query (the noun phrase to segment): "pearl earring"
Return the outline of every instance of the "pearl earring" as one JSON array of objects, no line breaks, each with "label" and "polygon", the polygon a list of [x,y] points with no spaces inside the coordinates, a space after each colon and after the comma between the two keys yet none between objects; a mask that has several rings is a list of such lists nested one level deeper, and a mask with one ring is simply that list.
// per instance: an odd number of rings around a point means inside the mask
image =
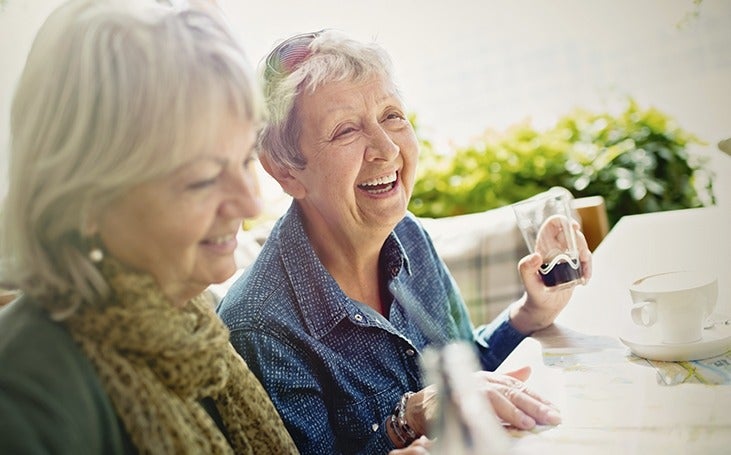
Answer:
[{"label": "pearl earring", "polygon": [[100,247],[94,247],[89,251],[88,256],[89,258],[93,263],[97,263],[101,262],[104,257],[104,254]]}]

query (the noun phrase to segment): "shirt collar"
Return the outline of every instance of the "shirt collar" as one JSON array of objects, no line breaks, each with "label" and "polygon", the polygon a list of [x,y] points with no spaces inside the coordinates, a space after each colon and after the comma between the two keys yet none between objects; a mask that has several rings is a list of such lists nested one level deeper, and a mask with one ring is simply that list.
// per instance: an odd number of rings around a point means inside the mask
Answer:
[{"label": "shirt collar", "polygon": [[[280,246],[283,264],[292,286],[295,297],[307,329],[315,338],[321,338],[334,329],[336,325],[346,318],[354,318],[357,308],[343,291],[318,258],[308,238],[304,228],[302,211],[294,200],[273,234],[276,237]],[[402,268],[411,276],[411,268],[403,246],[395,232],[391,232],[385,242],[381,254],[380,267],[385,268],[381,270],[393,279],[400,274]]]},{"label": "shirt collar", "polygon": [[390,278],[395,278],[400,272],[402,267],[410,277],[411,274],[411,268],[409,260],[405,250],[395,231],[392,231],[387,238],[381,251],[381,258],[379,266],[383,268],[382,273],[387,273]]}]

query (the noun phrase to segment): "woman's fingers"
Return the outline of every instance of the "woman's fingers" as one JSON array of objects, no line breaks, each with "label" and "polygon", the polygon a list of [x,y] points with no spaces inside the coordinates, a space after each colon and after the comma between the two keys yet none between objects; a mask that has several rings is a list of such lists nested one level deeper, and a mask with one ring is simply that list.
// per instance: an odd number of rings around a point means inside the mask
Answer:
[{"label": "woman's fingers", "polygon": [[488,384],[486,388],[487,395],[498,417],[509,424],[521,429],[531,429],[537,424],[557,425],[562,421],[557,409],[552,403],[528,388],[525,383],[510,376],[505,375],[498,377],[492,378],[492,383]]},{"label": "woman's fingers", "polygon": [[529,377],[532,371],[530,366],[525,366],[516,370],[510,371],[505,373],[506,376],[510,376],[518,381],[522,381],[522,382],[526,381]]},{"label": "woman's fingers", "polygon": [[518,390],[520,389],[510,389],[505,395],[508,400],[516,407],[526,414],[530,416],[539,424],[543,424],[556,425],[561,423],[561,418],[556,408],[550,403],[528,389]]},{"label": "woman's fingers", "polygon": [[576,237],[578,242],[579,252],[579,257],[582,267],[582,271],[585,283],[588,282],[592,275],[592,257],[590,249],[589,249],[587,240],[579,224],[575,222],[574,224],[574,228],[576,232]]},{"label": "woman's fingers", "polygon": [[496,387],[488,389],[487,395],[498,418],[510,425],[520,429],[527,430],[533,428],[536,424],[536,420],[524,412],[512,403],[501,388]]},{"label": "woman's fingers", "polygon": [[502,381],[502,384],[508,387],[509,391],[504,394],[511,397],[517,392],[526,395],[550,407],[555,410],[557,409],[554,404],[531,389],[530,390],[523,381],[528,378],[522,379],[514,373],[524,373],[524,370],[528,369],[528,374],[530,374],[530,367],[526,366],[518,370],[512,371],[504,374],[510,378]]}]

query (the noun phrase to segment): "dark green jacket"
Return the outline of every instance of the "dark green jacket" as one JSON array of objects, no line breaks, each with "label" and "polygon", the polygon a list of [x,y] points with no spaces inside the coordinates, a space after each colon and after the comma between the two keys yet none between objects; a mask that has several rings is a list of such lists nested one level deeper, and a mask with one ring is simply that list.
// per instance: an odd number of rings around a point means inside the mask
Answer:
[{"label": "dark green jacket", "polygon": [[23,297],[0,310],[0,454],[122,454],[135,452],[92,365],[62,325],[54,322],[28,299]]}]

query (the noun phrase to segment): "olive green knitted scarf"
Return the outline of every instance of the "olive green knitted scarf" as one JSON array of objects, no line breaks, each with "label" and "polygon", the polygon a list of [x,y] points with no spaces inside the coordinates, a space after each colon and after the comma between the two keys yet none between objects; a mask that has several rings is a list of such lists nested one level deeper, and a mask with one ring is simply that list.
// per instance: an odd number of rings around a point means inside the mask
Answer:
[{"label": "olive green knitted scarf", "polygon": [[[114,260],[106,259],[99,265],[112,290],[111,298],[97,305],[82,305],[74,315],[64,321],[74,338],[94,365],[119,417],[140,453],[159,454],[262,454],[266,453],[289,454],[297,451],[278,414],[261,385],[229,343],[228,332],[203,297],[192,299],[183,308],[173,307],[150,276],[130,272]],[[213,399],[225,425],[228,440],[201,405],[200,400],[206,397]]]}]

